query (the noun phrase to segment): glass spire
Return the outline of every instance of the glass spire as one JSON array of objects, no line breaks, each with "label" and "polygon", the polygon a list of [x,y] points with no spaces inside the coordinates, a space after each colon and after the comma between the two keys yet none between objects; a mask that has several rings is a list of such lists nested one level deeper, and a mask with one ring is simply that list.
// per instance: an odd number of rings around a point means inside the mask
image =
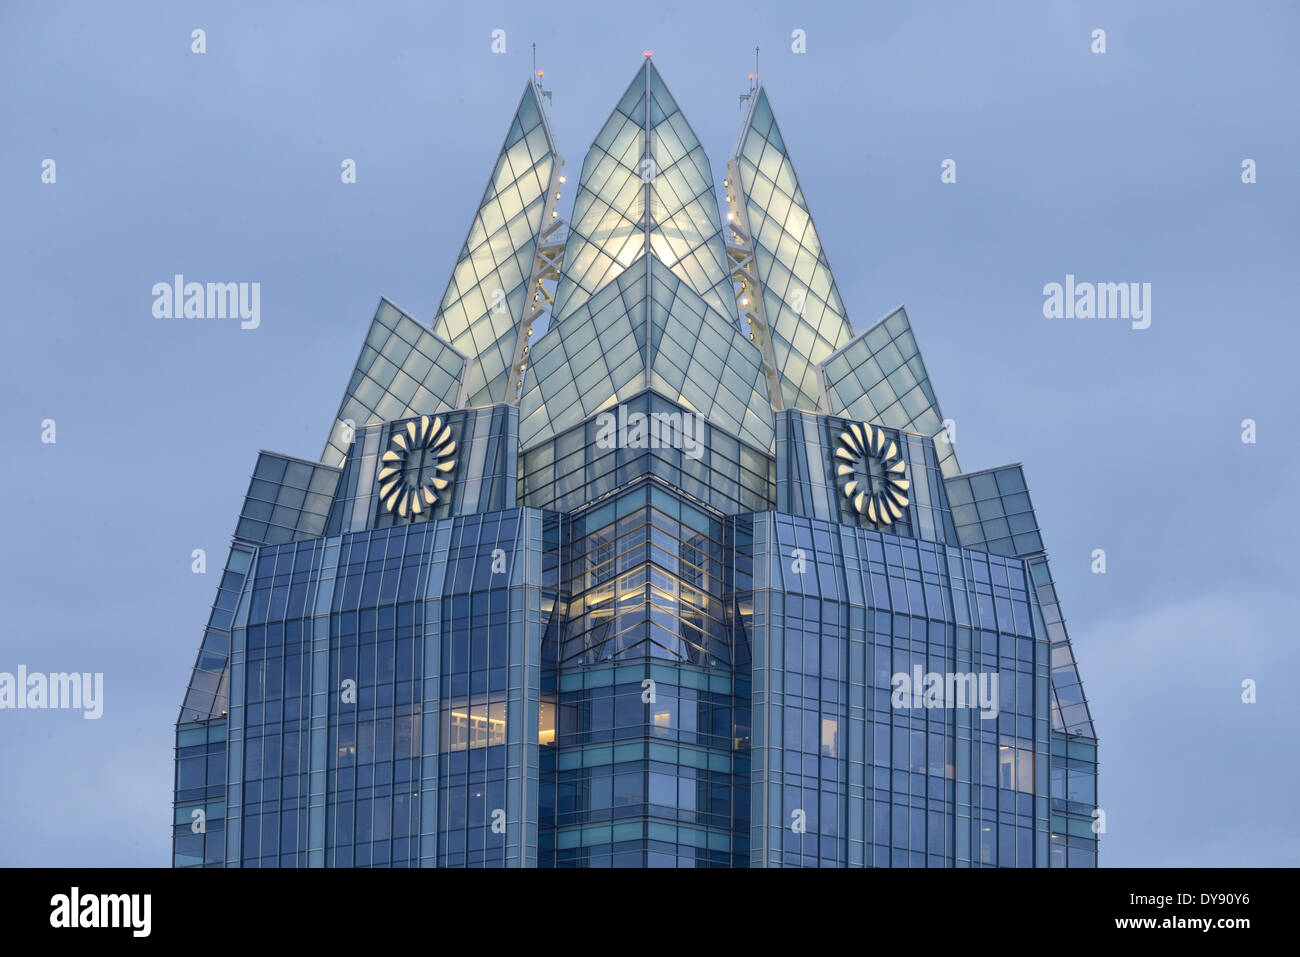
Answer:
[{"label": "glass spire", "polygon": [[561,160],[557,152],[533,82],[528,82],[431,328],[438,336],[475,361],[465,381],[465,407],[510,400],[509,383],[521,326],[531,310],[536,289],[537,253],[543,232],[549,228],[555,206]]},{"label": "glass spire", "polygon": [[759,87],[753,97],[730,164],[729,193],[732,208],[733,242],[752,246],[775,363],[786,407],[822,412],[815,366],[851,339],[854,333],[764,89]]}]

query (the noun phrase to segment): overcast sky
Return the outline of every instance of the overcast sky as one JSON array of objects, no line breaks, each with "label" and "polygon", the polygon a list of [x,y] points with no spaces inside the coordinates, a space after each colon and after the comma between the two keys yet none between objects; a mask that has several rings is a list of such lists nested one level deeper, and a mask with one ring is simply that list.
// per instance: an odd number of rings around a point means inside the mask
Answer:
[{"label": "overcast sky", "polygon": [[[708,153],[720,188],[754,54],[852,320],[859,331],[904,303],[967,470],[1023,461],[1100,737],[1103,865],[1298,865],[1297,702],[1297,325],[1300,188],[1300,15],[1287,3],[903,4],[707,3],[475,4],[27,4],[0,2],[0,289],[4,323],[0,521],[0,670],[104,672],[104,715],[0,710],[0,864],[168,865],[175,721],[257,449],[317,458],[379,296],[430,322],[538,49],[557,138],[571,176],[648,49]],[[151,287],[179,273],[192,280],[261,283],[261,324],[155,319]],[[1044,318],[1043,286],[1071,274],[1081,281],[1151,283],[1151,324]],[[207,549],[209,574],[191,574],[193,549]],[[357,183],[340,183],[342,160],[356,160]],[[1258,682],[1258,703],[1241,702],[1243,680]],[[191,53],[193,29],[206,30],[206,54]],[[1106,575],[1089,571],[1096,548],[1106,550]],[[943,160],[956,161],[957,183],[940,182]],[[505,30],[507,53],[492,54],[492,30]],[[1106,53],[1091,53],[1093,30],[1106,30]],[[1242,183],[1243,160],[1255,160],[1258,182]],[[44,419],[56,421],[56,443],[41,443]],[[793,30],[806,31],[806,53],[791,52]],[[1242,443],[1245,418],[1256,420],[1257,442]],[[42,183],[43,160],[55,160],[55,183]]]}]

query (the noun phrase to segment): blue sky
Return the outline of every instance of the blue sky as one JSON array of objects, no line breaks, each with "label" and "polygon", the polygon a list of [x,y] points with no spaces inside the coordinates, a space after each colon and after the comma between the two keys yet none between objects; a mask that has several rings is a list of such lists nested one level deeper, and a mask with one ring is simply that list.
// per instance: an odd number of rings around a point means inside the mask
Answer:
[{"label": "blue sky", "polygon": [[[430,321],[530,69],[533,41],[554,98],[550,117],[571,176],[647,49],[708,152],[720,187],[757,43],[761,73],[856,329],[905,304],[966,469],[1023,461],[1101,740],[1104,865],[1297,865],[1297,594],[1296,303],[1300,300],[1298,11],[1287,4],[746,4],[745,13],[709,4],[70,4],[0,4],[0,261],[4,333],[0,670],[104,672],[104,715],[0,710],[0,864],[166,865],[174,722],[258,448],[316,458],[380,295]],[[261,326],[153,318],[151,287],[178,272],[198,281],[261,282]],[[1152,283],[1152,324],[1044,318],[1042,287],[1069,274],[1088,281]],[[192,549],[207,549],[209,574],[191,574]],[[357,184],[339,182],[344,158],[357,161]],[[1089,572],[1094,548],[1106,549],[1107,574]],[[492,30],[506,30],[507,54],[491,54]],[[940,163],[956,160],[957,183],[940,183]],[[1239,699],[1246,678],[1259,682],[1257,704]],[[191,53],[192,29],[206,30],[207,53]],[[1241,183],[1243,159],[1256,160],[1258,183]],[[807,53],[791,53],[792,30],[806,30]],[[1106,30],[1107,53],[1089,52],[1095,28]],[[1257,421],[1257,443],[1240,441],[1244,418]],[[56,420],[57,443],[40,442],[44,419]],[[56,183],[41,183],[44,159],[56,160]]]}]

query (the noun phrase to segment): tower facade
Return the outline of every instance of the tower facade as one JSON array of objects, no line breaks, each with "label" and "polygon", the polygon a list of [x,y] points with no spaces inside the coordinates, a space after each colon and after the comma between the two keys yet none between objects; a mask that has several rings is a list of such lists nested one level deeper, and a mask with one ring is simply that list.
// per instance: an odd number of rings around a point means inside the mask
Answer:
[{"label": "tower facade", "polygon": [[[719,195],[709,158],[649,57],[645,59],[597,136],[570,188],[535,80],[526,86],[441,302],[428,325],[382,299],[318,460],[259,454],[176,729],[175,866],[1096,866],[1096,739],[1021,465],[963,473],[904,309],[857,333],[851,323],[764,88],[753,89]],[[556,205],[569,188],[576,192],[567,222]]]}]

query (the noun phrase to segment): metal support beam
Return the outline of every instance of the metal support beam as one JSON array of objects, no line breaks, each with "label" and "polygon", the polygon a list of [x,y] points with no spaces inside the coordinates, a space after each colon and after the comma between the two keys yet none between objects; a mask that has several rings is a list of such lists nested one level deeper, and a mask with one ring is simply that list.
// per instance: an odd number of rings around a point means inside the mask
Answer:
[{"label": "metal support beam", "polygon": [[775,360],[765,308],[763,287],[758,277],[753,244],[739,179],[739,165],[734,156],[728,163],[728,177],[724,184],[727,191],[728,214],[726,227],[729,231],[727,251],[730,262],[730,275],[739,315],[747,323],[749,339],[759,347],[770,404],[774,412],[785,409],[783,392]]},{"label": "metal support beam", "polygon": [[518,326],[515,347],[502,401],[517,406],[520,401],[529,352],[529,341],[534,323],[542,315],[548,313],[554,303],[554,288],[561,271],[567,234],[566,222],[559,218],[556,207],[565,178],[563,174],[564,159],[556,152],[542,215],[543,219],[537,239],[534,261]]}]

